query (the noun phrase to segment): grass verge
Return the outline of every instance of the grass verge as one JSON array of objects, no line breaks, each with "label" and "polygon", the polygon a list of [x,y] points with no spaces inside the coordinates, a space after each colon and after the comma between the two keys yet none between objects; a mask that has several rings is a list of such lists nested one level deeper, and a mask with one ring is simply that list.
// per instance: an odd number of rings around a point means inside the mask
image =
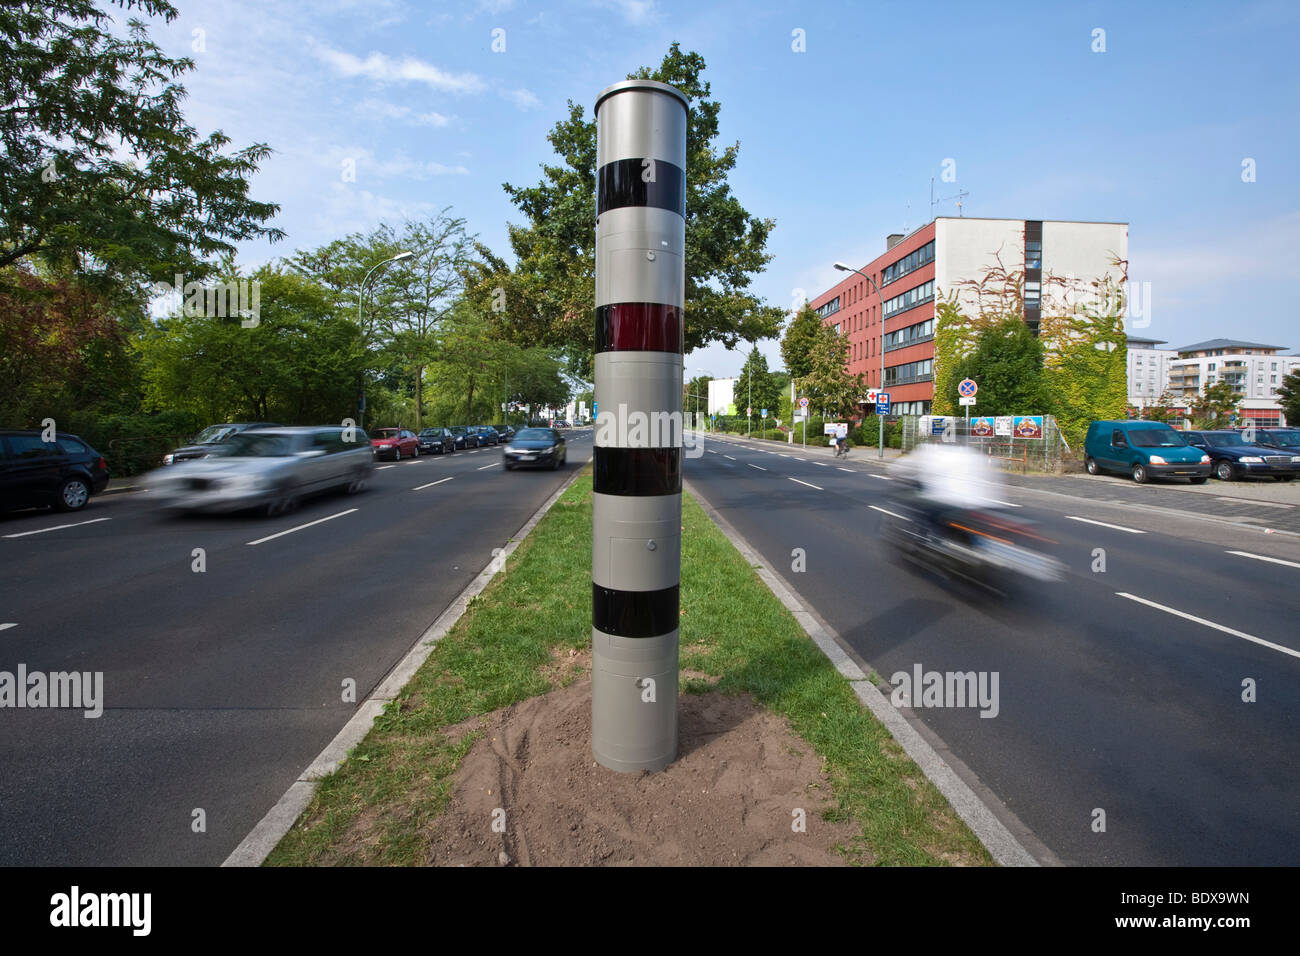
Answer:
[{"label": "grass verge", "polygon": [[[569,488],[507,562],[505,573],[484,590],[344,764],[320,783],[310,806],[269,857],[267,865],[419,865],[424,863],[429,830],[448,803],[455,771],[478,735],[445,733],[454,724],[545,692],[574,679],[573,671],[555,663],[590,643],[591,479],[585,475]],[[856,821],[861,833],[844,851],[851,861],[890,865],[991,864],[989,854],[924,775],[855,696],[850,687],[697,504],[684,495],[681,607],[681,666],[717,677],[717,681],[682,679],[683,693],[746,693],[789,720],[794,730],[818,752],[832,781],[836,803],[829,816]]]}]

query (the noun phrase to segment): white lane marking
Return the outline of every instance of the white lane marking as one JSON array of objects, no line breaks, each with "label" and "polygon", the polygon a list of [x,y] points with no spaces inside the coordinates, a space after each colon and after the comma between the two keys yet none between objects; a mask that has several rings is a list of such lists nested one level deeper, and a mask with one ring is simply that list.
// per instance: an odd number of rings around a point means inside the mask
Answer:
[{"label": "white lane marking", "polygon": [[755,469],[763,471],[767,471],[767,469],[756,465],[751,463],[747,463],[749,467],[755,468]]},{"label": "white lane marking", "polygon": [[787,476],[788,480],[790,480],[815,489],[818,490],[825,490],[818,486],[800,480],[792,477]]},{"label": "white lane marking", "polygon": [[1076,516],[1070,516],[1066,515],[1067,519],[1096,525],[1135,534],[1145,534],[1145,531]]},{"label": "white lane marking", "polygon": [[0,631],[15,627],[17,626],[17,623],[0,623]]},{"label": "white lane marking", "polygon": [[820,462],[812,462],[816,465],[822,467],[830,467],[824,463]]},{"label": "white lane marking", "polygon": [[1229,550],[1225,553],[1287,566],[1295,568],[1300,568],[1300,563],[1275,558],[1242,551]]},{"label": "white lane marking", "polygon": [[390,464],[388,465],[378,466],[376,470],[383,470],[391,468],[397,466],[394,464]]},{"label": "white lane marking", "polygon": [[713,450],[709,449],[708,448],[708,453],[713,454],[717,454],[717,452]]},{"label": "white lane marking", "polygon": [[474,449],[469,451],[470,454],[474,454],[478,453],[481,449]]},{"label": "white lane marking", "polygon": [[1118,596],[1164,611],[1168,613],[1203,625],[1300,659],[1300,651],[1274,643],[1228,627],[1137,596],[1126,592],[1115,592]]},{"label": "white lane marking", "polygon": [[907,521],[912,520],[907,517],[874,505],[869,505],[869,508],[888,515]]},{"label": "white lane marking", "polygon": [[1292,509],[1296,507],[1295,505],[1283,503],[1273,502],[1242,498],[1226,497],[1217,497],[1218,501],[1236,505],[1243,505],[1270,507],[1286,509]]},{"label": "white lane marking", "polygon": [[498,463],[494,463],[487,465],[475,469],[479,471],[486,470],[492,468],[498,467]]},{"label": "white lane marking", "polygon": [[330,520],[356,512],[358,508],[353,508],[274,534],[252,541],[245,543],[248,545],[257,545],[313,526]]},{"label": "white lane marking", "polygon": [[421,490],[448,481],[453,480],[455,476],[450,476],[445,478],[412,488],[412,490]]},{"label": "white lane marking", "polygon": [[803,458],[796,456],[794,456],[796,461],[797,460],[802,462],[806,462],[809,461],[805,458]]},{"label": "white lane marking", "polygon": [[841,467],[838,467],[838,471],[839,470],[843,472],[852,473],[855,471],[852,469],[845,468]]},{"label": "white lane marking", "polygon": [[1014,508],[1019,508],[1024,507],[1021,505],[996,499],[987,499],[992,503],[1000,506]]},{"label": "white lane marking", "polygon": [[893,478],[886,476],[876,474],[869,472],[865,472],[866,476],[882,480],[893,480]]},{"label": "white lane marking", "polygon": [[69,528],[105,521],[112,520],[111,518],[96,518],[70,524],[65,524],[36,530],[4,535],[5,538],[15,538]]},{"label": "white lane marking", "polygon": [[724,457],[730,460],[734,461],[738,460],[733,457],[734,456],[726,455],[724,453]]}]

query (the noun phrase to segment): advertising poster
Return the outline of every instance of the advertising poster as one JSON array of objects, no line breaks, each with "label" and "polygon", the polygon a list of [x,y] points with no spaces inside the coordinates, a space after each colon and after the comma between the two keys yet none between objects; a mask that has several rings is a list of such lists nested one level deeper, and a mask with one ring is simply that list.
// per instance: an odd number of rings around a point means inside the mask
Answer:
[{"label": "advertising poster", "polygon": [[995,435],[994,419],[990,417],[977,417],[971,419],[970,430],[970,434],[974,437],[987,438]]},{"label": "advertising poster", "polygon": [[1003,436],[1010,437],[1012,434],[1013,420],[1012,416],[997,416],[994,420],[994,432],[996,436]]},{"label": "advertising poster", "polygon": [[1024,439],[1043,439],[1043,416],[1015,416],[1013,426],[1014,437]]}]

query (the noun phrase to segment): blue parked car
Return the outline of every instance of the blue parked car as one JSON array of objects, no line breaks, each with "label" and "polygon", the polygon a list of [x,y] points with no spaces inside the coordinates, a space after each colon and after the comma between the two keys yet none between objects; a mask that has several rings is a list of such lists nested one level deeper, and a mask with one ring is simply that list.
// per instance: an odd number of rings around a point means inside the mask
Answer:
[{"label": "blue parked car", "polygon": [[1198,447],[1211,456],[1214,475],[1224,481],[1239,480],[1248,477],[1271,477],[1278,481],[1292,481],[1300,471],[1300,453],[1258,444],[1247,444],[1242,432],[1226,430],[1185,432],[1184,436],[1189,444]]},{"label": "blue parked car", "polygon": [[1167,477],[1187,477],[1194,484],[1204,484],[1213,470],[1211,458],[1203,449],[1188,445],[1180,433],[1167,424],[1143,420],[1118,420],[1090,422],[1085,442],[1085,465],[1089,474],[1096,475],[1106,472],[1129,474],[1136,483],[1146,483],[1150,478]]}]

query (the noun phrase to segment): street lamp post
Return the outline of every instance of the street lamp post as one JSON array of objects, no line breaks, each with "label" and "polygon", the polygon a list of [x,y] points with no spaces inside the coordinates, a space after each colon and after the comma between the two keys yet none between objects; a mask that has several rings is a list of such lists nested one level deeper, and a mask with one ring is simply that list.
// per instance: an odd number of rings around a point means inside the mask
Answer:
[{"label": "street lamp post", "polygon": [[[386,265],[396,262],[406,261],[414,257],[414,253],[410,251],[403,251],[388,259],[382,261],[370,269],[363,278],[359,288],[358,315],[358,328],[363,330],[362,316],[365,288],[366,284],[375,271]],[[360,412],[360,420],[359,427],[364,428],[364,407]]]},{"label": "street lamp post", "polygon": [[[876,293],[879,304],[880,346],[880,378],[878,391],[883,391],[884,387],[885,363],[885,331],[884,327],[885,319],[883,309],[883,298],[877,285],[873,279],[860,271],[840,262],[835,262],[834,268],[841,271],[850,271],[856,273],[866,279]],[[879,448],[878,457],[883,458],[883,442],[884,416],[877,414],[879,425]]]}]

